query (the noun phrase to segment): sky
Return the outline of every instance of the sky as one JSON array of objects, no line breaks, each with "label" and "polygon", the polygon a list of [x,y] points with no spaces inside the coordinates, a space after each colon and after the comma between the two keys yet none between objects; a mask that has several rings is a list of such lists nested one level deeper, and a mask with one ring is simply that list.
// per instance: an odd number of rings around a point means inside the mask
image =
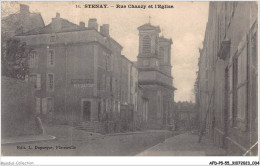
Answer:
[{"label": "sky", "polygon": [[[91,18],[97,18],[98,25],[106,24],[110,24],[110,36],[120,43],[123,47],[122,54],[132,61],[137,61],[139,40],[137,27],[149,22],[149,15],[151,24],[156,26],[160,26],[162,32],[159,34],[167,38],[171,38],[173,42],[171,53],[171,58],[173,82],[174,86],[178,89],[175,92],[175,101],[190,101],[194,102],[195,98],[193,92],[198,66],[199,48],[202,48],[202,44],[204,37],[208,15],[208,9],[209,3],[204,1],[202,2],[168,2],[98,2],[37,2],[2,2],[2,17],[15,12],[19,11],[19,3],[30,5],[30,12],[40,12],[46,25],[50,23],[52,18],[56,17],[56,12],[59,12],[61,17],[77,24],[81,21],[85,22],[87,27],[88,19]],[[84,4],[108,4],[108,8],[84,8]],[[148,8],[148,5],[159,5],[172,5],[175,7],[162,9],[158,8]],[[145,9],[127,7],[132,4],[137,5],[146,5]],[[115,8],[116,4],[126,5],[127,8]],[[76,8],[76,4],[82,7],[80,8]]]}]

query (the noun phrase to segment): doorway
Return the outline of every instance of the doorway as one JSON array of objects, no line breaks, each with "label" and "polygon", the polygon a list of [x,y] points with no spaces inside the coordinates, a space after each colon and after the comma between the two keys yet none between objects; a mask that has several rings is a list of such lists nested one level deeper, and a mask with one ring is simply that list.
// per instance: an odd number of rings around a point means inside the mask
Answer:
[{"label": "doorway", "polygon": [[82,103],[82,115],[83,121],[90,121],[91,115],[91,101],[83,100]]}]

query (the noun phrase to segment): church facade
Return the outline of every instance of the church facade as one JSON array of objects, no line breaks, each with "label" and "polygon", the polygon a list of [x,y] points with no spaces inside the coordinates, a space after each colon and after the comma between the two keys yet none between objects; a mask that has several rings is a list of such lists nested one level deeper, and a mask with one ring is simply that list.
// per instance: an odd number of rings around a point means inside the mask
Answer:
[{"label": "church facade", "polygon": [[139,71],[139,76],[138,80],[139,84],[144,90],[144,94],[148,100],[148,125],[150,129],[161,129],[166,128],[173,123],[172,120],[172,116],[174,96],[174,92],[176,89],[173,85],[173,78],[171,74],[171,50],[172,40],[159,35],[160,31],[161,33],[160,27],[151,25],[152,24],[148,23],[138,27],[139,33],[139,53],[137,59],[137,67]]}]

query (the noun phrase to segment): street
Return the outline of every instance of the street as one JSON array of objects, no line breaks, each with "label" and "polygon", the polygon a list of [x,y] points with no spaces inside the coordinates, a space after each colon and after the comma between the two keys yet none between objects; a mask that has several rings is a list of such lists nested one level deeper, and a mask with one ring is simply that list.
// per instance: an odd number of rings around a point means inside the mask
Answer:
[{"label": "street", "polygon": [[171,136],[172,132],[164,130],[159,130],[139,132],[103,135],[96,133],[92,133],[81,130],[79,130],[69,126],[59,125],[61,126],[45,126],[46,133],[55,136],[57,139],[49,141],[44,141],[25,143],[19,143],[6,145],[2,145],[2,155],[5,156],[128,156],[135,155],[163,141]]}]

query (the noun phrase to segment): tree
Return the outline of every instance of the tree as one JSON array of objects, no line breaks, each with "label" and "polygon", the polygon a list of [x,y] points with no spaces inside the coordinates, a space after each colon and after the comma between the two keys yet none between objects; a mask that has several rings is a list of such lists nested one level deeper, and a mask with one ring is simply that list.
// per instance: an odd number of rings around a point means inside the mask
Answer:
[{"label": "tree", "polygon": [[16,39],[10,39],[6,42],[6,46],[5,50],[2,50],[2,62],[1,60],[2,68],[2,74],[3,76],[15,78],[20,79],[25,79],[25,76],[28,75],[29,69],[28,63],[29,55],[31,50],[30,48],[26,46],[26,43]]}]

